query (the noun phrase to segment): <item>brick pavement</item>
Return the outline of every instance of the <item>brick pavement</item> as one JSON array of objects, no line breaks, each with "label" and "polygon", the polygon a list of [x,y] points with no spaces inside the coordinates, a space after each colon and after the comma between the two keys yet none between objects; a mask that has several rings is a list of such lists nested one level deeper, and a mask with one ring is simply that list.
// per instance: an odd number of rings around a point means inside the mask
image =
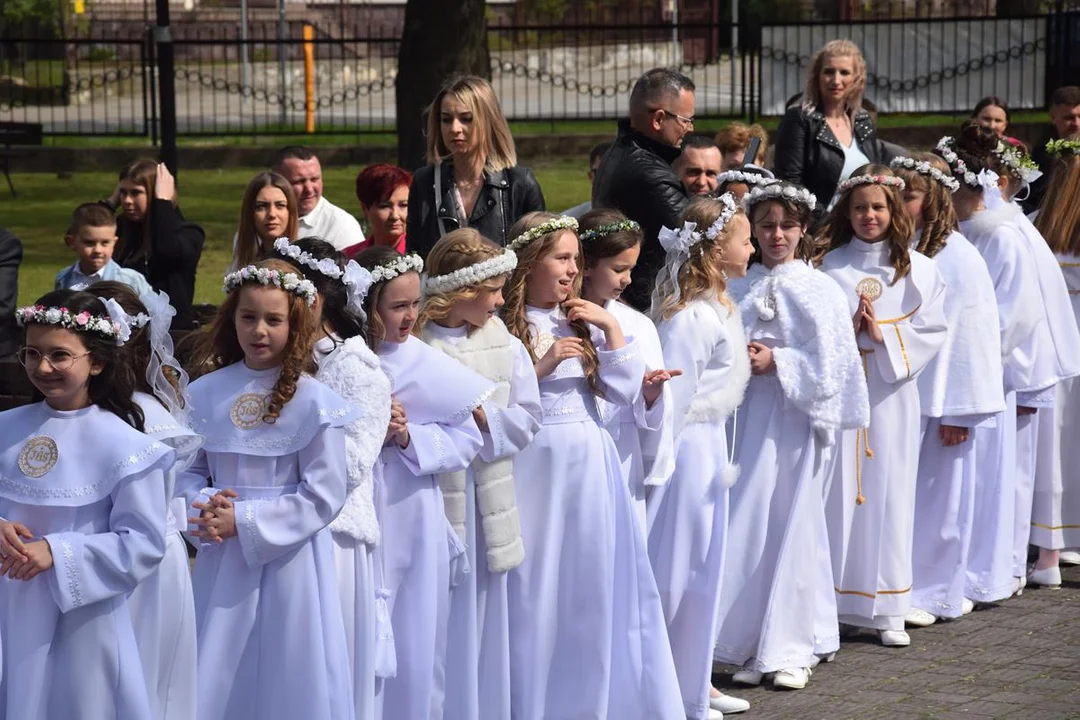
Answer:
[{"label": "brick pavement", "polygon": [[1062,589],[1027,588],[1021,596],[981,609],[957,621],[940,622],[926,629],[909,628],[913,644],[907,648],[884,649],[872,635],[843,641],[835,661],[816,668],[808,687],[799,691],[774,690],[767,681],[755,689],[731,685],[731,668],[719,668],[714,678],[717,687],[753,703],[750,711],[739,718],[819,720],[926,718],[980,720],[991,718],[1029,718],[1033,720],[1061,720],[1080,717],[1080,568],[1064,568]]}]

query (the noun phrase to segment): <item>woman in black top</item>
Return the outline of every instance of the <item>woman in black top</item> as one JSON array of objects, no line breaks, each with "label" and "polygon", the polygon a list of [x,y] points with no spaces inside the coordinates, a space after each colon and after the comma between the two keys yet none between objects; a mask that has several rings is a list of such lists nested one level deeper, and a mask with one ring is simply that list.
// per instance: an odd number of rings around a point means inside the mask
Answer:
[{"label": "woman in black top", "polygon": [[464,76],[452,81],[439,92],[429,109],[427,136],[427,166],[416,171],[410,187],[406,240],[408,249],[425,255],[443,234],[461,227],[471,227],[498,244],[506,245],[511,227],[517,219],[528,212],[545,209],[543,194],[531,170],[518,166],[514,142],[494,92],[489,83],[480,77]]},{"label": "woman in black top", "polygon": [[132,162],[120,172],[119,182],[111,197],[103,203],[115,211],[118,207],[122,211],[116,220],[118,241],[113,258],[119,265],[137,270],[143,274],[156,291],[165,291],[177,313],[172,322],[173,330],[187,330],[196,328],[196,320],[192,309],[196,271],[205,238],[203,228],[185,220],[176,203],[175,180],[165,165],[149,159]]},{"label": "woman in black top", "polygon": [[883,162],[870,115],[862,107],[862,97],[866,81],[866,64],[859,47],[847,40],[835,40],[828,43],[814,57],[810,65],[806,87],[800,103],[788,109],[777,131],[774,170],[778,178],[803,185],[818,198],[816,215],[820,219],[831,204],[838,184],[863,164]]}]

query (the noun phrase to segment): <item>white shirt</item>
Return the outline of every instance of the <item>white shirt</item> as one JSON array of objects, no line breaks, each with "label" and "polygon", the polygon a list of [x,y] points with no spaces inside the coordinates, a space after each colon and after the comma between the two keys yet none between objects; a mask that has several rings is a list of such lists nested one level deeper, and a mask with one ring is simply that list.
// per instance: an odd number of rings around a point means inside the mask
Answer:
[{"label": "white shirt", "polygon": [[[853,136],[849,147],[842,147],[844,154],[844,165],[841,171],[838,183],[848,179],[855,170],[865,165],[870,164],[870,159],[862,152]],[[830,211],[838,199],[838,193],[835,193],[829,205]]]},{"label": "white shirt", "polygon": [[324,239],[340,251],[364,241],[365,237],[357,220],[348,212],[332,204],[323,195],[310,213],[299,218],[298,231],[300,238],[314,236]]}]

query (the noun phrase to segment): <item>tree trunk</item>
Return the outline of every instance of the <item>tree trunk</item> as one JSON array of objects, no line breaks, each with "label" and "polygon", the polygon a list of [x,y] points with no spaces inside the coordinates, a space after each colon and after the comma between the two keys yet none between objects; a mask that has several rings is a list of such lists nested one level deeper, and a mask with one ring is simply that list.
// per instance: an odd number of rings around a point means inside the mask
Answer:
[{"label": "tree trunk", "polygon": [[398,165],[411,170],[425,164],[425,110],[447,78],[457,73],[478,75],[490,79],[490,68],[484,0],[407,0],[404,27],[400,46],[398,72],[396,84],[396,107],[398,146]]}]

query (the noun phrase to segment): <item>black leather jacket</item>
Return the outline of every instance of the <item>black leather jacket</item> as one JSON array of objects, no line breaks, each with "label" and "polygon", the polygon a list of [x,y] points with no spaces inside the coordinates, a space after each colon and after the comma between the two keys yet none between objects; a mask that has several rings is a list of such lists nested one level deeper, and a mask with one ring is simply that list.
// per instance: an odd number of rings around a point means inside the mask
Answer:
[{"label": "black leather jacket", "polygon": [[19,346],[20,332],[15,319],[19,267],[23,257],[23,246],[16,236],[0,227],[0,358],[4,358],[15,354]]},{"label": "black leather jacket", "polygon": [[[485,173],[485,182],[469,218],[468,226],[477,230],[486,238],[502,246],[508,244],[510,227],[527,212],[545,210],[545,201],[537,180],[529,168],[517,166],[495,173]],[[453,166],[451,162],[445,162],[437,166],[426,166],[415,171],[410,189],[406,239],[407,249],[425,257],[442,235],[436,215],[434,179],[436,169],[441,173],[442,198],[437,217],[442,218],[445,233],[458,229],[459,224],[453,209],[452,193],[453,181]]]},{"label": "black leather jacket", "polygon": [[[820,220],[835,193],[845,161],[843,148],[828,126],[822,113],[816,110],[807,112],[800,105],[787,109],[777,132],[774,171],[778,178],[797,183],[805,187],[816,196],[818,203],[815,214]],[[854,115],[853,134],[859,148],[873,163],[883,162],[881,145],[877,141],[873,124],[866,110],[860,110]]]},{"label": "black leather jacket", "polygon": [[619,133],[615,142],[604,158],[594,180],[592,201],[594,208],[615,208],[641,225],[644,237],[642,249],[631,284],[621,296],[625,301],[639,310],[648,310],[656,276],[664,262],[665,254],[657,239],[661,227],[679,228],[679,217],[690,201],[681,181],[670,165],[680,155],[680,150],[647,137],[633,130],[626,119],[619,123]]}]

